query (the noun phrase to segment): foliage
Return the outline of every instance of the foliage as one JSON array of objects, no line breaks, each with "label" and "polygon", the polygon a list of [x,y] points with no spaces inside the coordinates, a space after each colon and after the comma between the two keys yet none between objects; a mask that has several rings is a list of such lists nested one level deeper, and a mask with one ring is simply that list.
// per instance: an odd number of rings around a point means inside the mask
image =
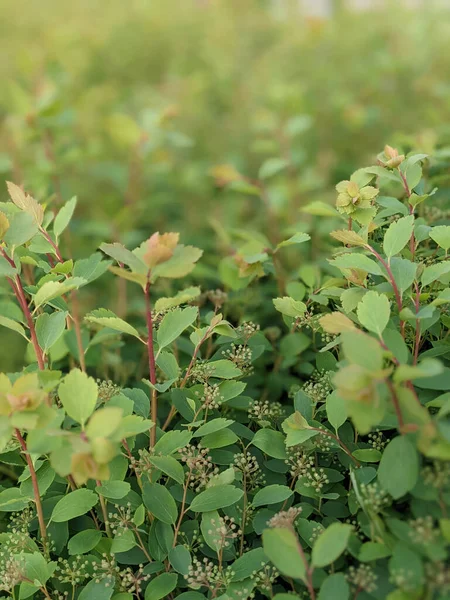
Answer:
[{"label": "foliage", "polygon": [[[9,201],[1,204],[0,274],[7,290],[0,325],[27,342],[27,365],[22,371],[0,374],[0,589],[5,597],[108,599],[115,600],[289,598],[446,599],[449,593],[450,507],[449,368],[448,315],[450,273],[448,226],[443,218],[435,224],[424,209],[435,197],[433,174],[440,161],[423,153],[401,152],[387,145],[376,165],[360,169],[337,185],[336,207],[325,204],[325,215],[317,214],[317,202],[305,208],[309,234],[294,226],[273,238],[251,230],[239,233],[237,251],[219,260],[219,276],[223,289],[205,289],[201,249],[180,243],[179,233],[156,233],[132,250],[109,240],[91,255],[75,260],[61,249],[62,237],[69,240],[76,201],[70,200],[54,211],[15,183],[8,183]],[[100,306],[83,315],[79,298],[114,276],[128,303],[122,315]],[[321,221],[332,235],[318,247],[314,223]]]}]

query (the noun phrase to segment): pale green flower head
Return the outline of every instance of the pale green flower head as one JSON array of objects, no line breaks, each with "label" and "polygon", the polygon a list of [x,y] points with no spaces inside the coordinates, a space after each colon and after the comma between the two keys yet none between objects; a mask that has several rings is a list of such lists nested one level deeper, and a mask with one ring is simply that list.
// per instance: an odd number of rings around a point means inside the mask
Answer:
[{"label": "pale green flower head", "polygon": [[355,181],[349,181],[345,180],[337,184],[336,189],[338,192],[338,196],[336,205],[339,212],[350,216],[358,209],[367,209],[371,208],[373,199],[378,195],[379,191],[378,189],[372,186],[365,186],[360,188]]},{"label": "pale green flower head", "polygon": [[345,180],[340,182],[335,186],[338,193],[336,204],[337,210],[342,214],[355,220],[363,225],[368,225],[376,214],[376,207],[373,202],[374,198],[378,195],[379,190],[371,185],[366,185],[374,178],[374,174],[361,169],[352,174],[350,180]]}]

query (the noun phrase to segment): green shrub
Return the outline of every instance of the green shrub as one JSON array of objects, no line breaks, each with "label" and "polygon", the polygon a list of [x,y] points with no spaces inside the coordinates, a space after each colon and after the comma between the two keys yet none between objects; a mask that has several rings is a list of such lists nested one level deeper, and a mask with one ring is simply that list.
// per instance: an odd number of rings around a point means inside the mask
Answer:
[{"label": "green shrub", "polygon": [[[430,226],[424,214],[436,191],[430,182],[436,161],[424,154],[403,155],[387,145],[376,166],[362,168],[337,186],[336,207],[315,201],[304,209],[331,230],[332,248],[314,250],[317,227],[310,227],[311,235],[299,230],[275,245],[261,233],[242,232],[239,250],[219,263],[219,273],[228,291],[200,289],[202,250],[181,244],[177,233],[155,234],[131,252],[119,243],[105,243],[92,255],[74,261],[59,249],[77,205],[74,198],[54,213],[13,183],[8,184],[10,201],[0,205],[0,275],[11,292],[2,303],[0,324],[26,339],[28,365],[23,371],[0,375],[0,589],[6,598],[35,598],[229,600],[252,598],[342,600],[350,598],[443,599],[449,595],[450,501],[449,366],[450,225]],[[79,296],[109,270],[127,291],[128,309],[122,317],[103,307],[80,315]],[[304,260],[311,252],[320,252],[311,263]],[[120,373],[122,380],[110,381],[109,373]]]}]

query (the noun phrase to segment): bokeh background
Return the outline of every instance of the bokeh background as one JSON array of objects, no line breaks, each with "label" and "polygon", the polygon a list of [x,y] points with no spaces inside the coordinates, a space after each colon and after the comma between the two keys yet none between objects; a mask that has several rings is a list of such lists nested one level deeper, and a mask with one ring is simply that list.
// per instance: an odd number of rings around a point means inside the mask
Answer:
[{"label": "bokeh background", "polygon": [[[103,241],[120,241],[133,247],[156,230],[179,230],[184,240],[205,248],[202,276],[216,286],[215,266],[233,243],[233,232],[251,229],[266,232],[276,220],[278,230],[313,227],[299,209],[313,200],[334,201],[334,184],[374,158],[385,144],[434,153],[440,160],[438,205],[448,206],[450,145],[450,2],[446,0],[408,1],[356,0],[80,0],[2,1],[0,29],[0,177],[22,184],[39,200],[55,206],[75,195],[80,199],[67,250],[75,257],[86,256]],[[1,329],[0,367],[11,368],[23,351],[16,338]],[[93,304],[110,306],[114,299],[103,284],[83,300],[87,311]],[[7,200],[5,187],[0,200]]]}]

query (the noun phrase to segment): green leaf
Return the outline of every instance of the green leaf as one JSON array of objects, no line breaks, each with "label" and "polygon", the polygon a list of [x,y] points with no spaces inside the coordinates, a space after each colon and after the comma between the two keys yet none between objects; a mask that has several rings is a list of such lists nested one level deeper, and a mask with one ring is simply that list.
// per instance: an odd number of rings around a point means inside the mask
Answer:
[{"label": "green leaf", "polygon": [[191,272],[194,268],[196,263],[202,255],[203,251],[192,246],[185,246],[181,244],[176,247],[172,257],[169,260],[158,265],[152,270],[151,278],[153,283],[158,277],[175,278],[183,277]]},{"label": "green leaf", "polygon": [[53,510],[51,516],[51,521],[60,523],[61,522],[65,522],[77,517],[83,515],[94,507],[98,501],[98,497],[96,493],[85,488],[82,488],[69,493],[58,501]]},{"label": "green leaf", "polygon": [[160,600],[167,597],[175,588],[178,580],[178,576],[174,573],[163,573],[150,581],[145,591],[145,600]]},{"label": "green leaf", "polygon": [[284,247],[302,243],[309,241],[311,238],[309,234],[301,232],[295,234],[288,239],[281,242],[277,245],[277,249]]},{"label": "green leaf", "polygon": [[414,225],[414,215],[409,215],[405,217],[402,217],[390,225],[385,234],[383,244],[383,248],[386,255],[389,259],[400,252],[406,245],[412,236]]},{"label": "green leaf", "polygon": [[273,157],[265,160],[259,169],[258,178],[262,180],[270,178],[277,174],[284,169],[289,165],[285,159],[277,157]]},{"label": "green leaf", "polygon": [[14,247],[20,246],[28,242],[31,238],[37,234],[38,230],[38,226],[36,222],[30,214],[23,212],[17,213],[11,216],[10,221],[10,226],[4,236],[3,240],[9,247],[13,246]]},{"label": "green leaf", "polygon": [[101,485],[96,487],[96,492],[100,495],[106,497],[104,498],[115,500],[123,498],[128,494],[131,488],[130,483],[123,481],[106,481]]},{"label": "green leaf", "polygon": [[256,493],[252,501],[252,505],[255,507],[273,504],[285,501],[291,496],[292,496],[293,492],[288,486],[276,484],[272,484],[262,488]]},{"label": "green leaf", "polygon": [[73,369],[69,374],[65,376],[59,387],[58,393],[62,404],[67,414],[73,419],[84,427],[87,420],[94,411],[98,395],[98,386],[94,379],[78,369]]},{"label": "green leaf", "polygon": [[69,555],[73,555],[71,556],[87,553],[94,549],[102,538],[102,534],[99,530],[93,529],[87,529],[89,530],[82,531],[76,534],[70,539],[68,543],[68,547]]},{"label": "green leaf", "polygon": [[377,340],[362,332],[354,330],[342,333],[342,346],[345,357],[352,363],[360,366],[369,371],[377,371],[381,369],[383,365],[383,351]]},{"label": "green leaf", "polygon": [[93,311],[86,315],[85,320],[92,323],[98,324],[113,330],[133,336],[142,341],[142,340],[137,330],[122,319],[116,316],[115,313],[109,310],[101,308]]},{"label": "green leaf", "polygon": [[435,281],[444,275],[450,272],[450,260],[435,264],[425,268],[422,274],[421,281],[423,286],[426,286]]},{"label": "green leaf", "polygon": [[374,291],[368,291],[358,305],[357,310],[357,315],[360,322],[365,328],[381,337],[382,333],[388,324],[390,316],[390,303],[386,296],[379,294]]},{"label": "green leaf", "polygon": [[0,491],[0,512],[13,512],[20,511],[24,509],[28,506],[31,501],[31,498],[24,497],[21,493],[20,489],[12,487]]},{"label": "green leaf", "polygon": [[77,289],[86,283],[85,279],[78,277],[73,277],[65,280],[64,282],[52,281],[45,282],[38,290],[33,298],[36,308],[48,303],[52,300],[61,296],[74,289]]},{"label": "green leaf", "polygon": [[318,597],[318,600],[348,600],[350,596],[350,588],[345,576],[344,573],[336,573],[328,576],[322,583]]},{"label": "green leaf", "polygon": [[200,437],[214,433],[223,429],[234,423],[234,421],[229,419],[221,418],[216,418],[209,421],[200,426],[193,435],[193,437]]},{"label": "green leaf", "polygon": [[344,424],[348,417],[345,401],[338,395],[336,391],[334,391],[326,398],[326,411],[328,420],[335,430],[336,431]]},{"label": "green leaf", "polygon": [[166,314],[160,324],[157,334],[157,341],[160,349],[169,345],[181,335],[185,329],[194,323],[197,317],[198,313],[197,307],[188,307],[184,309],[176,309]]},{"label": "green leaf", "polygon": [[352,526],[347,524],[339,523],[333,523],[322,533],[313,545],[312,554],[312,563],[314,567],[324,567],[335,561],[345,550],[352,530]]},{"label": "green leaf", "polygon": [[306,310],[306,306],[303,302],[294,300],[293,298],[286,296],[282,298],[277,298],[273,300],[273,304],[278,311],[283,314],[290,317],[298,317],[302,315]]},{"label": "green leaf", "polygon": [[393,257],[390,262],[390,267],[396,283],[400,291],[401,295],[410,287],[416,278],[417,268],[417,264],[405,259],[398,257]]},{"label": "green leaf", "polygon": [[147,275],[148,267],[132,252],[119,243],[107,244],[103,243],[100,248],[103,252],[118,262],[127,266],[134,272],[143,275]]},{"label": "green leaf", "polygon": [[189,572],[189,567],[191,566],[192,562],[191,556],[189,550],[183,545],[178,545],[170,550],[168,555],[169,561],[175,571],[176,571],[182,575],[187,576]]},{"label": "green leaf", "polygon": [[66,202],[55,217],[53,229],[56,238],[59,238],[60,236],[69,224],[75,210],[78,198],[74,197]]},{"label": "green leaf", "polygon": [[192,440],[192,434],[188,431],[182,431],[174,430],[164,433],[162,436],[156,443],[154,447],[154,455],[169,455],[186,446]]},{"label": "green leaf", "polygon": [[416,449],[406,436],[398,436],[389,442],[384,451],[378,471],[378,479],[383,489],[387,492],[395,499],[399,499],[414,488],[419,476],[419,462]]},{"label": "green leaf", "polygon": [[80,277],[89,283],[98,278],[106,272],[111,264],[111,261],[104,261],[101,253],[97,252],[85,259],[77,260],[74,265],[73,272],[74,277]]},{"label": "green leaf", "polygon": [[430,238],[434,240],[437,244],[447,252],[450,247],[450,226],[446,225],[437,226],[433,227],[429,234]]},{"label": "green leaf", "polygon": [[334,259],[327,261],[332,265],[342,270],[349,269],[360,269],[374,275],[383,275],[383,272],[380,266],[373,260],[363,254],[351,253],[346,253],[341,255],[340,255]]},{"label": "green leaf", "polygon": [[303,561],[299,548],[300,543],[295,533],[289,529],[285,528],[275,528],[264,530],[262,535],[264,552],[269,559],[280,573],[288,577],[299,579],[305,579],[306,567]]},{"label": "green leaf", "polygon": [[231,564],[229,568],[232,572],[232,576],[231,581],[241,581],[250,577],[256,572],[260,571],[268,562],[268,558],[265,554],[263,548],[256,548],[245,553]]},{"label": "green leaf", "polygon": [[24,553],[23,557],[25,560],[25,567],[23,575],[27,579],[32,581],[34,585],[43,587],[51,575],[52,575],[57,564],[53,563],[48,564],[43,556],[38,551],[33,553]]},{"label": "green leaf", "polygon": [[104,580],[101,580],[97,583],[95,579],[92,579],[86,586],[82,588],[77,600],[109,600],[114,592],[114,585],[106,586]]},{"label": "green leaf", "polygon": [[364,462],[379,462],[382,456],[382,454],[380,451],[373,448],[368,448],[366,449],[359,449],[355,450],[352,454],[357,460]]},{"label": "green leaf", "polygon": [[21,324],[7,317],[3,316],[0,315],[0,326],[3,326],[18,333],[28,341],[28,339],[26,335],[25,330]]},{"label": "green leaf", "polygon": [[162,485],[155,483],[151,483],[145,482],[143,490],[143,500],[146,507],[156,518],[164,523],[171,525],[175,524],[178,516],[178,510],[174,499],[167,488]]},{"label": "green leaf", "polygon": [[243,491],[231,485],[221,485],[208,488],[196,496],[191,503],[190,508],[193,512],[209,512],[230,506],[235,504],[243,497]]},{"label": "green leaf", "polygon": [[7,181],[8,192],[13,203],[23,211],[31,216],[38,226],[42,224],[44,216],[44,209],[33,197],[26,193],[17,185],[11,182]]},{"label": "green leaf", "polygon": [[119,527],[111,545],[111,553],[115,554],[128,552],[136,546],[136,541],[134,533],[131,529],[127,529]]},{"label": "green leaf", "polygon": [[39,345],[47,355],[49,349],[52,347],[65,331],[67,312],[58,311],[51,314],[45,313],[40,314],[36,321],[36,333]]},{"label": "green leaf", "polygon": [[287,455],[285,447],[285,438],[281,432],[268,429],[259,429],[253,437],[251,443],[269,456],[279,459],[285,460],[287,459]]},{"label": "green leaf", "polygon": [[201,292],[201,287],[189,287],[177,293],[174,297],[166,298],[160,298],[155,302],[154,307],[156,311],[162,311],[179,306],[182,304],[186,304],[200,296]]},{"label": "green leaf", "polygon": [[174,457],[170,456],[150,456],[149,461],[158,469],[182,485],[184,482],[185,476],[184,471],[182,466]]},{"label": "green leaf", "polygon": [[237,367],[230,360],[222,359],[221,360],[213,361],[209,363],[209,367],[211,371],[211,376],[216,378],[225,379],[232,379],[238,377],[242,374],[241,370]]}]

